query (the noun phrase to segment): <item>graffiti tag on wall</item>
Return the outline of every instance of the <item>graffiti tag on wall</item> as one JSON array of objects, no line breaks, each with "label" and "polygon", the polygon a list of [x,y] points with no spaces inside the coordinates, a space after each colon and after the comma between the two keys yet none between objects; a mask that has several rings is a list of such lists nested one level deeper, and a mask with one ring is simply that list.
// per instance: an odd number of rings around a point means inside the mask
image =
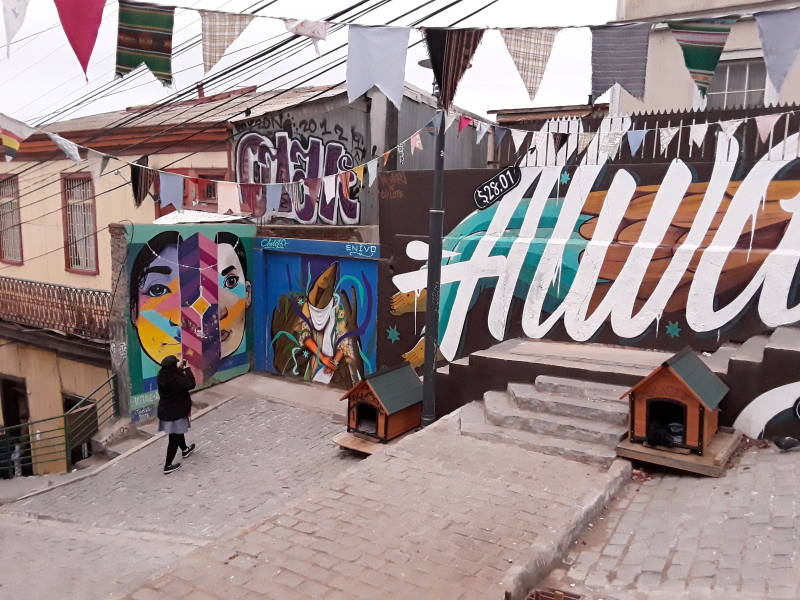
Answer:
[{"label": "graffiti tag on wall", "polygon": [[243,225],[220,228],[208,226],[178,227],[137,226],[133,229],[129,250],[130,287],[129,292],[130,322],[128,348],[131,379],[132,419],[153,413],[149,408],[157,401],[156,378],[162,360],[171,354],[186,359],[199,386],[225,380],[247,371],[249,367],[247,325],[247,315],[252,295],[248,269],[250,250],[256,227]]},{"label": "graffiti tag on wall", "polygon": [[359,184],[356,177],[351,175],[324,180],[320,178],[345,171],[364,161],[367,153],[364,136],[351,127],[349,131],[339,124],[330,125],[327,119],[304,119],[295,124],[290,117],[266,117],[248,122],[248,128],[259,130],[243,133],[236,144],[235,155],[237,179],[242,183],[259,184],[300,182],[296,194],[287,189],[268,207],[272,216],[304,224],[324,223],[329,224],[358,224],[360,220]]}]

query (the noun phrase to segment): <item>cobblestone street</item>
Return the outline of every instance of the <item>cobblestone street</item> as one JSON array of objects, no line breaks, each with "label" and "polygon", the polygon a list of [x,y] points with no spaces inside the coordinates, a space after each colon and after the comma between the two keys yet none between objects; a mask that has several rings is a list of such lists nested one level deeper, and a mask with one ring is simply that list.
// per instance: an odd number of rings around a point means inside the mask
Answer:
[{"label": "cobblestone street", "polygon": [[764,449],[751,448],[721,479],[696,477],[689,475],[657,475],[651,480],[629,484],[601,519],[597,519],[568,556],[569,568],[554,571],[547,584],[583,593],[588,600],[649,600],[750,598],[761,600],[800,599],[800,539],[797,534],[800,524],[797,484],[800,479],[800,452],[781,454],[773,445]]}]

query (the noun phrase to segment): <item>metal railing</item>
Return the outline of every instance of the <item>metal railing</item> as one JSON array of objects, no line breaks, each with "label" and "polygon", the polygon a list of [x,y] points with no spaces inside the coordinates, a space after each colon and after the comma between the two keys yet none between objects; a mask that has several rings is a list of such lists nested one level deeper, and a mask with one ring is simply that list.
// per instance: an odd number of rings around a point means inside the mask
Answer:
[{"label": "metal railing", "polygon": [[94,339],[109,340],[109,321],[111,294],[106,291],[72,287],[0,276],[0,319],[38,328],[58,331],[70,335]]},{"label": "metal railing", "polygon": [[98,387],[63,414],[45,419],[27,422],[23,424],[0,428],[0,480],[22,475],[34,475],[69,471],[73,465],[73,451],[90,440],[91,436],[119,413],[116,399],[115,376],[112,375]]}]

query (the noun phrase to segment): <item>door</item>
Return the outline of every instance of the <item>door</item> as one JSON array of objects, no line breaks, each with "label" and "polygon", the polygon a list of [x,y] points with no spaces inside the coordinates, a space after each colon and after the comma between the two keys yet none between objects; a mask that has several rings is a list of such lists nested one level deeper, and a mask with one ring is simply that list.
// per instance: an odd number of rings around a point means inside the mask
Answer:
[{"label": "door", "polygon": [[2,408],[3,422],[5,430],[5,438],[4,443],[0,445],[0,469],[5,475],[18,476],[28,476],[33,474],[28,424],[30,417],[25,380],[7,377],[2,377],[0,381],[0,404]]}]

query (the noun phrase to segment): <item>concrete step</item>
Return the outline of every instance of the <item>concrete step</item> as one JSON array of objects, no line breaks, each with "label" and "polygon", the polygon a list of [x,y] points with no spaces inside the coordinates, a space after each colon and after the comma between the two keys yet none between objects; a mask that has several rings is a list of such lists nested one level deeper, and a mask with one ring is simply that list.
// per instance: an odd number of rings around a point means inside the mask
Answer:
[{"label": "concrete step", "polygon": [[776,328],[771,335],[764,349],[766,359],[770,359],[770,354],[797,353],[800,354],[800,328],[792,326],[782,326]]},{"label": "concrete step", "polygon": [[742,344],[731,342],[727,342],[712,353],[703,352],[698,354],[701,359],[712,371],[719,376],[724,377],[727,375],[730,359],[740,351]]},{"label": "concrete step", "polygon": [[628,386],[624,386],[605,384],[592,381],[558,377],[546,375],[541,375],[536,378],[535,385],[538,391],[562,395],[588,397],[613,401],[617,401],[630,390]]},{"label": "concrete step", "polygon": [[[508,384],[508,393],[517,407],[523,410],[547,414],[596,420],[626,427],[629,409],[627,401],[619,401],[619,396],[594,394],[589,382],[575,382],[576,384],[587,383],[586,388],[576,386],[572,388],[566,382],[571,380],[561,379],[557,380],[564,383],[540,385],[543,377],[539,376],[535,385],[512,383]],[[615,394],[618,390],[623,395],[627,389],[605,385],[606,389],[597,391],[608,394],[612,388]],[[574,389],[572,394],[567,393],[568,389]]]},{"label": "concrete step", "polygon": [[733,362],[760,363],[763,361],[765,348],[769,342],[770,337],[766,335],[757,335],[751,337],[742,344],[738,349],[736,353],[732,355],[731,360]]},{"label": "concrete step", "polygon": [[490,442],[510,445],[536,452],[561,457],[583,463],[598,465],[607,469],[616,457],[615,451],[607,446],[583,441],[576,441],[564,438],[503,427],[487,422],[482,402],[473,402],[461,408],[461,433],[466,436]]},{"label": "concrete step", "polygon": [[613,449],[626,432],[626,426],[586,418],[531,412],[519,408],[508,393],[489,391],[484,394],[484,404],[487,420],[493,424],[530,432],[606,445]]},{"label": "concrete step", "polygon": [[106,448],[104,454],[110,459],[116,458],[131,449],[139,445],[150,437],[149,435],[136,435],[124,439]]}]

